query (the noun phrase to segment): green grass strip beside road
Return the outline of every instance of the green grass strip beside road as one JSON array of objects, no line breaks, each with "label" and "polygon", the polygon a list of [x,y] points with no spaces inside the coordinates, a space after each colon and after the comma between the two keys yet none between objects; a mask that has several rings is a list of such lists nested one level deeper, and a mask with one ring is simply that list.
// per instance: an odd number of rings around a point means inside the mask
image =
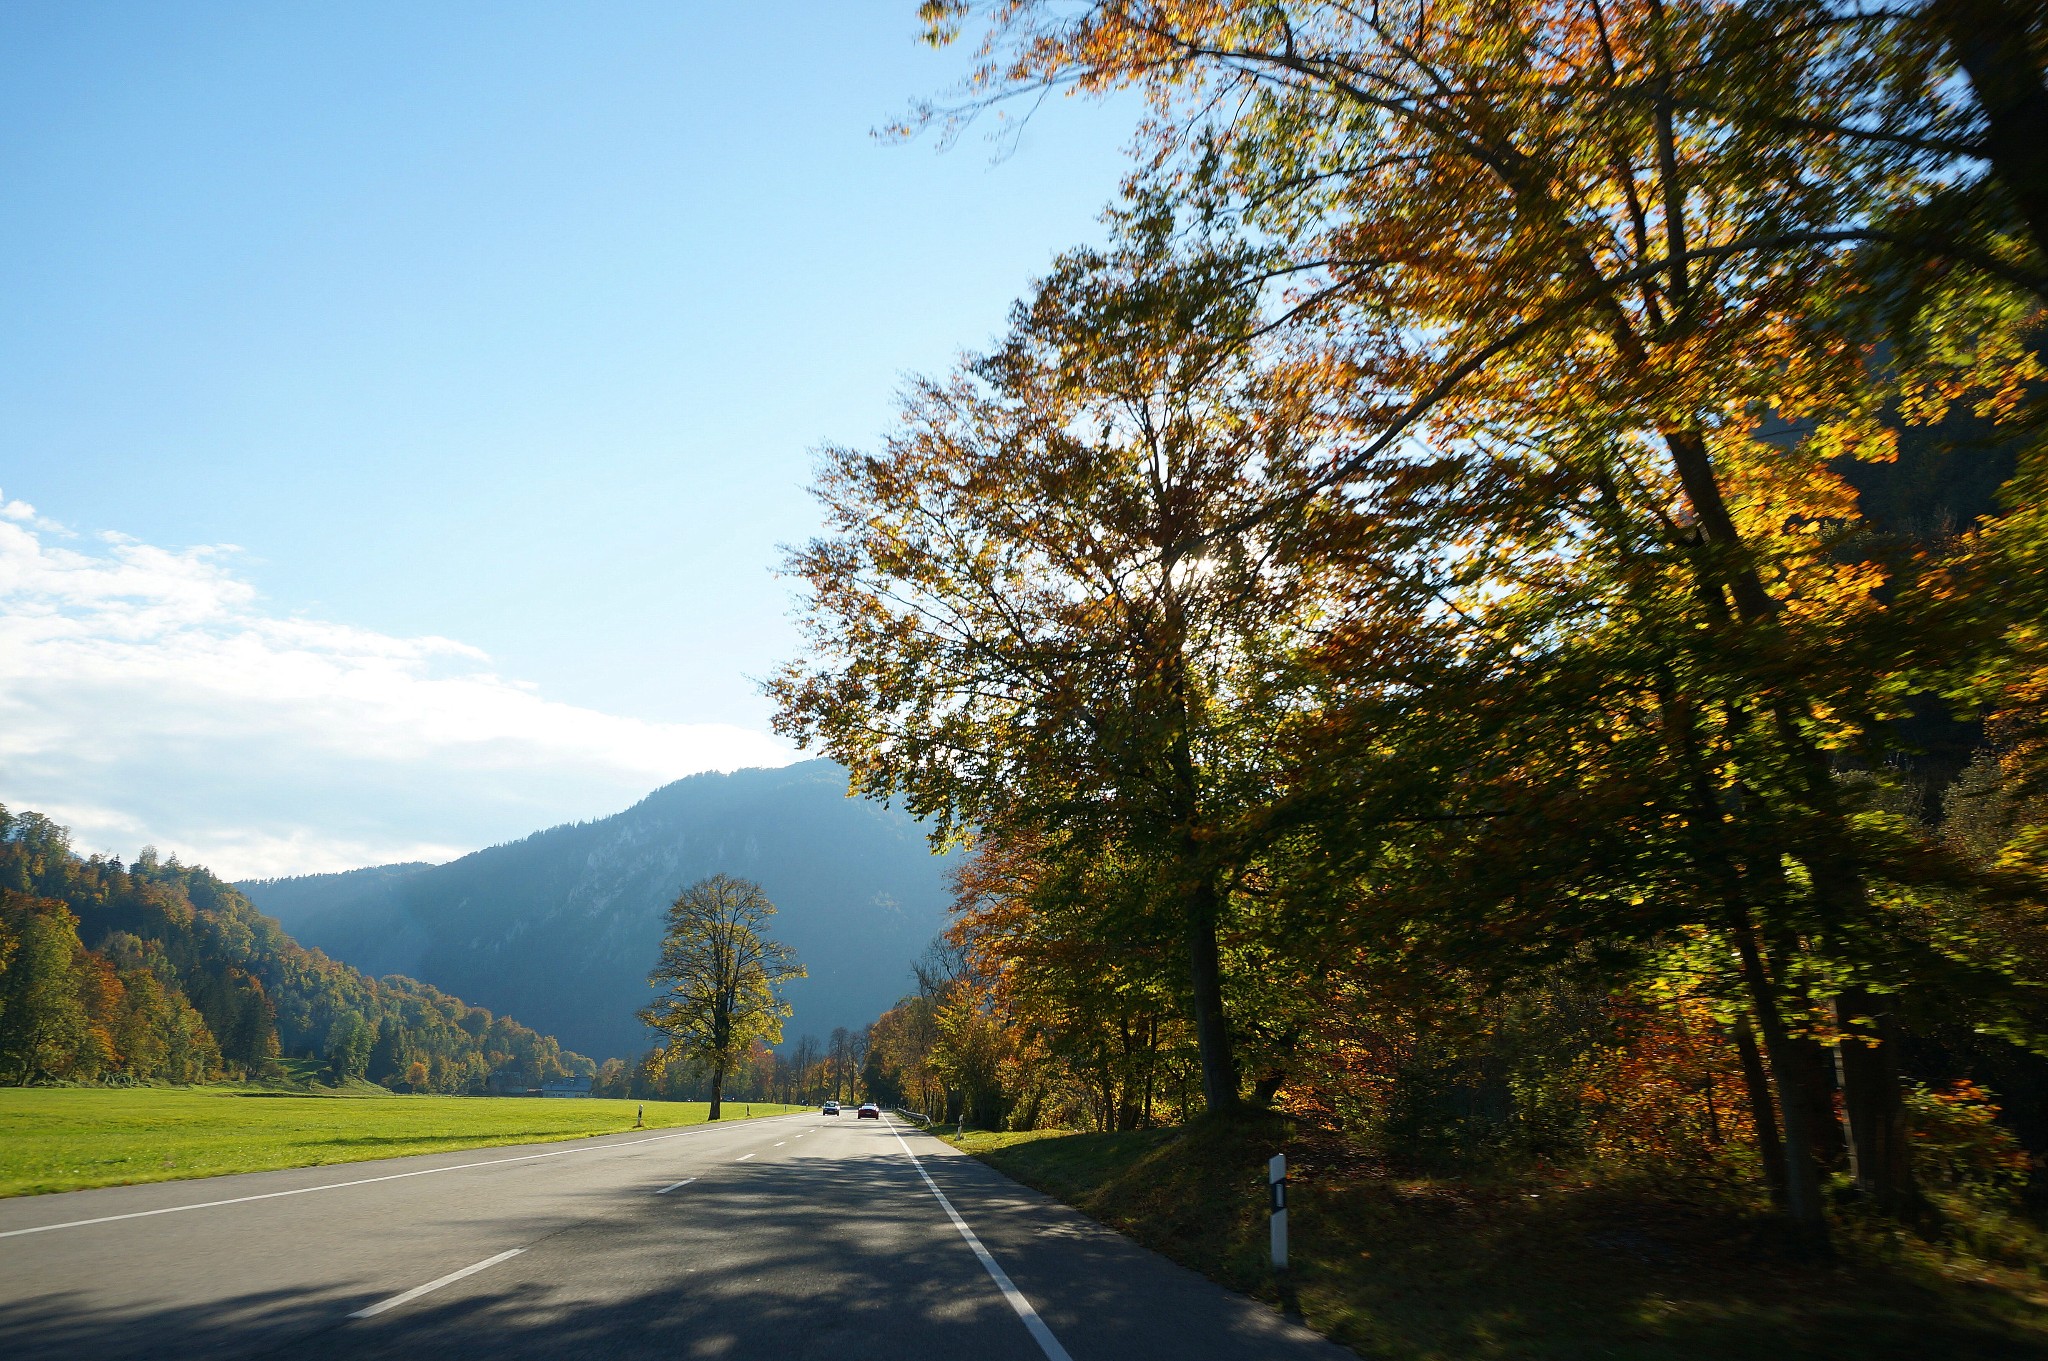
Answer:
[{"label": "green grass strip beside road", "polygon": [[[1944,1230],[1932,1242],[1846,1210],[1837,1222],[1838,1257],[1820,1261],[1798,1254],[1744,1188],[1594,1175],[1460,1179],[1390,1176],[1327,1139],[1305,1144],[1270,1125],[1118,1133],[936,1133],[967,1152],[1224,1284],[1300,1311],[1310,1326],[1366,1356],[1401,1361],[1914,1361],[1942,1357],[2048,1361],[2048,1233],[1949,1201]],[[1283,1288],[1268,1266],[1266,1157],[1284,1149],[1290,1156],[1290,1279]]]},{"label": "green grass strip beside road", "polygon": [[[565,1140],[629,1130],[642,1104],[649,1129],[704,1123],[708,1104],[627,1100],[368,1095],[353,1097],[225,1087],[119,1089],[65,1088],[0,1088],[0,1197],[341,1163],[490,1146]],[[801,1107],[727,1102],[726,1119],[781,1114]]]}]

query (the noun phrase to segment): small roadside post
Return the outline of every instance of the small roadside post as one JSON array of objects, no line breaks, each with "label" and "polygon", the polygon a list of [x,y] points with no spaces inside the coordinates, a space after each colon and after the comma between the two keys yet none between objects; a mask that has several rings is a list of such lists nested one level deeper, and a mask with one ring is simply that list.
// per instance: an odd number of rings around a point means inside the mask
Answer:
[{"label": "small roadside post", "polygon": [[635,1128],[644,1128],[644,1104],[636,1106],[636,1117]]},{"label": "small roadside post", "polygon": [[1272,1267],[1277,1272],[1284,1272],[1288,1266],[1286,1183],[1286,1160],[1284,1154],[1276,1154],[1269,1160],[1269,1185],[1271,1197],[1270,1222],[1270,1246]]}]

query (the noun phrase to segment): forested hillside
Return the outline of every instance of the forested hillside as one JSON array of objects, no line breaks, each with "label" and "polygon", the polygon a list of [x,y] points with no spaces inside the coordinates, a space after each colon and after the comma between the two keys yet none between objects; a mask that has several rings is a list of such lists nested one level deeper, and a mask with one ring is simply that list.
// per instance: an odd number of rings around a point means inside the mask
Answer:
[{"label": "forested hillside", "polygon": [[145,848],[135,863],[72,852],[68,831],[40,814],[0,809],[0,1081],[78,1080],[183,1082],[283,1076],[286,1059],[316,1060],[328,1081],[366,1078],[404,1091],[482,1092],[491,1078],[524,1088],[548,1079],[595,1072],[591,1060],[563,1050],[555,1039],[406,977],[372,978],[298,944],[235,889],[204,870]]},{"label": "forested hillside", "polygon": [[239,887],[301,939],[370,973],[400,972],[522,1016],[588,1053],[635,1056],[651,1043],[634,1014],[652,996],[645,980],[657,957],[662,913],[684,884],[724,871],[759,882],[777,907],[776,936],[793,947],[810,972],[786,990],[795,1013],[784,1030],[792,1040],[868,1023],[902,992],[908,959],[945,925],[944,861],[932,855],[922,825],[897,810],[846,797],[846,772],[828,762],[812,761],[785,768],[694,776],[664,787],[624,812],[591,822],[560,826],[432,868],[384,867],[341,874],[243,883]]}]

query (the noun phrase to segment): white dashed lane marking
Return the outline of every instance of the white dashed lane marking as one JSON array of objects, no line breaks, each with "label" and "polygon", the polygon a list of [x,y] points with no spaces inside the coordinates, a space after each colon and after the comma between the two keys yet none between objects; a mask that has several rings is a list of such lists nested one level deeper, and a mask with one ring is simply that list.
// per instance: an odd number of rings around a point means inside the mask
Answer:
[{"label": "white dashed lane marking", "polygon": [[515,1248],[489,1258],[350,1314],[350,1318],[361,1319],[373,1317],[450,1284],[477,1273],[523,1252],[525,1248]]}]

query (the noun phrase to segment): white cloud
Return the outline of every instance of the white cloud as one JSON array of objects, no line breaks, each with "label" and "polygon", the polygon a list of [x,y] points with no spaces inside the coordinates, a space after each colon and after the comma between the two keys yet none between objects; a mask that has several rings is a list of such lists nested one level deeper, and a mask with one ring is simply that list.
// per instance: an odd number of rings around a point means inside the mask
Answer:
[{"label": "white cloud", "polygon": [[405,638],[266,611],[255,587],[234,573],[232,545],[170,551],[109,532],[90,548],[58,545],[53,538],[82,542],[20,501],[0,500],[0,799],[16,808],[34,808],[74,827],[80,847],[133,853],[145,840],[231,877],[312,872],[401,859],[441,859],[564,820],[613,812],[660,784],[697,771],[786,764],[793,755],[774,737],[730,726],[654,723],[547,700],[530,684],[499,676],[479,649],[442,637]]},{"label": "white cloud", "polygon": [[64,527],[39,515],[33,506],[18,499],[10,500],[0,494],[0,518],[29,524],[48,531],[69,537],[69,531]]}]

